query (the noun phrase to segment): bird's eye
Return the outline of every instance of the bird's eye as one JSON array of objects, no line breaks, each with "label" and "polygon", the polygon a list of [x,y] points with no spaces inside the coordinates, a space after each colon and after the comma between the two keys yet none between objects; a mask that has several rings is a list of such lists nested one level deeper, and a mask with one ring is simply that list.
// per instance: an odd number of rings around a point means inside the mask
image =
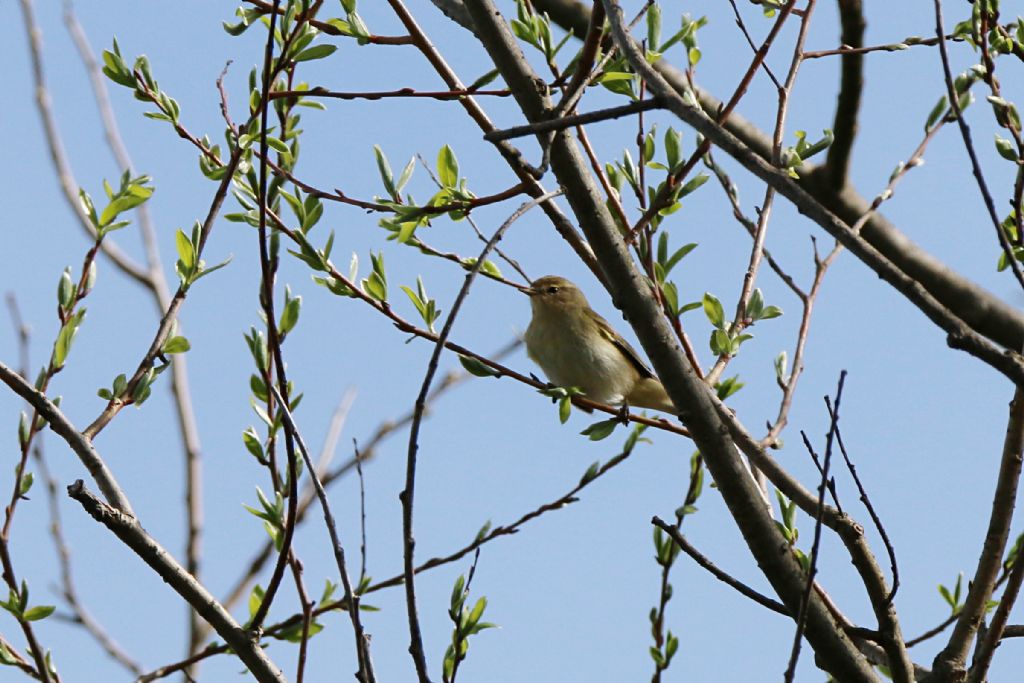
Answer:
[{"label": "bird's eye", "polygon": [[553,294],[557,293],[558,289],[559,289],[558,286],[549,286],[546,290],[548,294]]}]

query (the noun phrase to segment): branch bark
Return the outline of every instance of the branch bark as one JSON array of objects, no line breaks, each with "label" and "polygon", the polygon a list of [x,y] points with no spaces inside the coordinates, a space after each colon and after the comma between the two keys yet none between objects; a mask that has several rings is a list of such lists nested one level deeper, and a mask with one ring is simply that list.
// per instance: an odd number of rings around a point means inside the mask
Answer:
[{"label": "branch bark", "polygon": [[231,616],[204,587],[193,577],[154,539],[143,529],[138,520],[104,503],[86,489],[82,481],[78,480],[68,487],[68,495],[81,504],[87,513],[110,530],[148,565],[204,618],[209,622],[260,683],[285,683],[285,679],[279,668],[268,658],[263,649]]},{"label": "branch bark", "polygon": [[[718,415],[707,388],[685,360],[671,331],[628,253],[595,184],[586,169],[586,162],[571,138],[563,131],[554,136],[551,147],[551,166],[605,274],[614,303],[623,310],[703,454],[729,508],[761,568],[788,608],[796,613],[804,583],[804,574],[764,507],[760,493],[735,450],[727,430]],[[545,119],[552,105],[536,86],[539,80],[526,61],[503,19],[490,0],[472,0],[466,3],[480,38],[531,123]],[[877,681],[872,668],[845,634],[816,595],[808,605],[808,635],[824,668],[843,681]],[[624,35],[621,8],[606,0],[605,8],[614,28],[618,24],[616,42],[621,49],[635,49]]]}]

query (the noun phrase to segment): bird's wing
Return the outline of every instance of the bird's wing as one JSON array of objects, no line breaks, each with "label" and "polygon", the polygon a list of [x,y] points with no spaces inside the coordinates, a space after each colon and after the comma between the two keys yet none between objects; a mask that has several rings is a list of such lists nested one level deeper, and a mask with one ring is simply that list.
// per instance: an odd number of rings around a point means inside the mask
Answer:
[{"label": "bird's wing", "polygon": [[595,312],[593,312],[594,318],[603,335],[617,347],[635,367],[642,377],[651,378],[655,377],[653,371],[648,367],[639,354],[627,341],[618,334],[604,318]]}]

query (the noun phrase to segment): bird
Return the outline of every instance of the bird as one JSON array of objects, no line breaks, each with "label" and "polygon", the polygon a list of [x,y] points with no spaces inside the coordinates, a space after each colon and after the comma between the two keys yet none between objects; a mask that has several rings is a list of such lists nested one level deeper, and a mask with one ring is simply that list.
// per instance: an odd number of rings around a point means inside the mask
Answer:
[{"label": "bird", "polygon": [[577,286],[563,277],[550,275],[536,279],[524,290],[531,300],[532,318],[524,336],[528,356],[541,367],[550,382],[560,387],[576,387],[582,390],[587,398],[598,402],[658,410],[674,415],[678,412],[662,384],[632,346],[602,317],[591,308],[585,296]]}]

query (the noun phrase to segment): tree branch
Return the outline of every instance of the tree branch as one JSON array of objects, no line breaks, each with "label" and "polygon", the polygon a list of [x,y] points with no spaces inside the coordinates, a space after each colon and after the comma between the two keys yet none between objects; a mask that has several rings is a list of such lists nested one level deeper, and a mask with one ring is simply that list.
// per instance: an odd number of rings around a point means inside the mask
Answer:
[{"label": "tree branch", "polygon": [[111,531],[149,566],[205,619],[209,622],[260,683],[284,683],[285,679],[276,665],[268,658],[263,650],[200,583],[185,571],[164,548],[143,529],[137,519],[104,503],[86,489],[82,481],[78,480],[68,487],[69,496],[80,503],[85,511]]},{"label": "tree branch", "polygon": [[[803,585],[803,573],[793,554],[778,552],[784,541],[764,507],[761,495],[745,466],[738,457],[711,400],[708,388],[695,374],[674,343],[674,335],[638,273],[572,139],[564,132],[555,135],[551,147],[551,165],[606,275],[613,301],[624,311],[707,462],[723,496],[754,555],[780,597],[792,609],[798,605]],[[482,42],[511,89],[529,122],[543,120],[551,104],[530,85],[537,80],[500,15],[490,0],[475,0],[466,3]],[[868,664],[817,597],[809,605],[808,632],[825,667],[844,681],[873,681],[876,677]],[[613,2],[604,2],[618,48],[643,77],[638,63],[647,64],[626,33],[621,9]]]}]

